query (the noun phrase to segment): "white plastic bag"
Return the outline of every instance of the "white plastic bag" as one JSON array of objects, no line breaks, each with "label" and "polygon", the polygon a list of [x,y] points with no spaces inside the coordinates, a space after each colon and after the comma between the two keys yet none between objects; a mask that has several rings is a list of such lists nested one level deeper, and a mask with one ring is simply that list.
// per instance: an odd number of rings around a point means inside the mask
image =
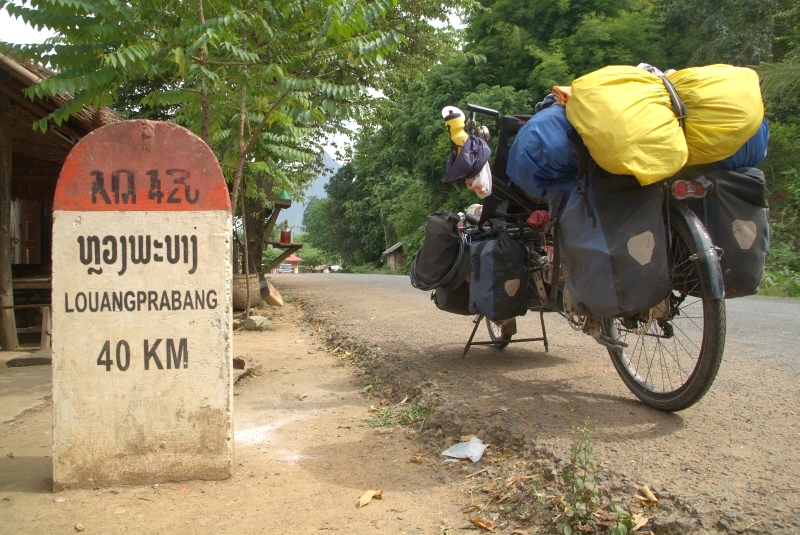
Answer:
[{"label": "white plastic bag", "polygon": [[492,177],[489,163],[487,162],[476,177],[466,178],[466,184],[468,188],[476,192],[479,197],[483,199],[491,195],[492,191]]},{"label": "white plastic bag", "polygon": [[470,459],[473,463],[477,463],[481,458],[488,445],[482,443],[480,439],[476,437],[472,437],[468,442],[462,442],[455,445],[442,452],[441,455],[444,456],[462,459],[466,458]]}]

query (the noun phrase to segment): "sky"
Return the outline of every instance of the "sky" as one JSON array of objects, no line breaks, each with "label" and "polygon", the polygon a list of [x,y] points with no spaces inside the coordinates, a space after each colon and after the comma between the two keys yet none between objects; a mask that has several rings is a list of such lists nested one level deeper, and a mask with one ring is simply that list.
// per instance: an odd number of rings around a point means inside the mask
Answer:
[{"label": "sky", "polygon": [[12,43],[21,44],[37,43],[42,41],[53,34],[47,31],[39,32],[21,22],[20,20],[10,16],[4,8],[0,13],[0,40]]}]

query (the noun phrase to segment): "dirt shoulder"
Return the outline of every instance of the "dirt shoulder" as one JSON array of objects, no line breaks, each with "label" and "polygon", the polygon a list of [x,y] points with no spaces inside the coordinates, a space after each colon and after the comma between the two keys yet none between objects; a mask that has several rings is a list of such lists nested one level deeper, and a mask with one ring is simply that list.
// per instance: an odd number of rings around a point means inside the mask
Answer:
[{"label": "dirt shoulder", "polygon": [[[468,461],[458,464],[442,464],[439,456],[416,440],[414,428],[368,426],[372,407],[380,407],[384,392],[379,387],[362,394],[365,387],[349,353],[326,349],[322,333],[300,319],[298,307],[289,304],[284,308],[266,308],[258,311],[270,319],[269,331],[236,331],[234,338],[235,355],[245,360],[246,372],[235,384],[235,477],[224,481],[191,481],[154,485],[51,492],[52,407],[47,400],[0,426],[0,532],[7,533],[288,533],[459,533],[474,526],[462,511],[468,501],[470,481],[463,476],[477,469]],[[382,497],[359,509],[356,503],[367,490],[382,490]]]}]

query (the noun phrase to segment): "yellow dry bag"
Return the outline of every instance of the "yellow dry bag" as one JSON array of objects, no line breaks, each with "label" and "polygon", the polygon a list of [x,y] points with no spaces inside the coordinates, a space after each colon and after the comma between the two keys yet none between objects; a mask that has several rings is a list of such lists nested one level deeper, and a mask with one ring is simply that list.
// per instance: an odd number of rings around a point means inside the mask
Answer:
[{"label": "yellow dry bag", "polygon": [[566,105],[567,118],[581,137],[592,157],[601,167],[610,173],[635,176],[640,185],[647,185],[674,175],[686,164],[689,150],[682,129],[677,119],[664,83],[657,75],[633,66],[608,66],[576,79],[572,84],[572,94]]},{"label": "yellow dry bag", "polygon": [[758,75],[752,69],[727,65],[710,65],[679,70],[667,75],[687,109],[685,138],[689,149],[687,165],[707,164],[720,161],[732,155],[757,132],[762,123],[764,111]]}]

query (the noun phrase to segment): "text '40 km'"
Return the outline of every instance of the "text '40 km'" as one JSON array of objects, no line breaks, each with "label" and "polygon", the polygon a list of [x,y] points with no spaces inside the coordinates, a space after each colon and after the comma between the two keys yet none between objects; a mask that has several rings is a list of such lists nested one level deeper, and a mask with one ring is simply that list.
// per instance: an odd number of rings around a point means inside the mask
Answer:
[{"label": "text '40 km'", "polygon": [[[142,345],[143,369],[150,370],[152,365],[157,370],[188,368],[188,338],[181,338],[177,340],[170,338],[164,339],[158,338],[154,340],[143,339]],[[112,345],[112,341],[106,339],[96,360],[97,365],[105,367],[106,371],[111,371],[113,367],[120,371],[127,371],[131,364],[132,352],[130,343],[126,340],[120,340]]]}]

